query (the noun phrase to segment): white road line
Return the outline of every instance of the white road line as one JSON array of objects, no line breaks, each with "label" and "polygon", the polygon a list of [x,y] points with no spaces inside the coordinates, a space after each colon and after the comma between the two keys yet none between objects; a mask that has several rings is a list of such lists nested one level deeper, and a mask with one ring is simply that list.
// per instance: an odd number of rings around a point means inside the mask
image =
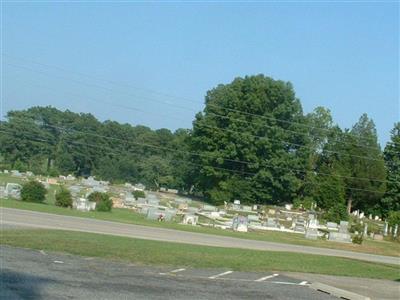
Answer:
[{"label": "white road line", "polygon": [[274,274],[272,275],[266,276],[258,279],[254,281],[258,282],[261,282],[266,280],[272,278],[279,276],[279,274]]},{"label": "white road line", "polygon": [[176,273],[187,270],[183,268],[180,269],[178,269],[170,271],[169,273]]},{"label": "white road line", "polygon": [[65,262],[56,260],[55,259],[54,263],[63,264]]},{"label": "white road line", "polygon": [[183,268],[180,269],[176,269],[168,272],[163,272],[159,273],[161,275],[165,275],[173,273],[176,273],[187,270]]},{"label": "white road line", "polygon": [[300,285],[306,285],[309,283],[307,281],[303,281],[298,284]]},{"label": "white road line", "polygon": [[213,279],[226,275],[233,273],[233,271],[227,271],[222,273],[208,277],[209,279]]},{"label": "white road line", "polygon": [[271,283],[279,284],[288,285],[301,285],[298,283],[289,282],[275,281],[271,281]]}]

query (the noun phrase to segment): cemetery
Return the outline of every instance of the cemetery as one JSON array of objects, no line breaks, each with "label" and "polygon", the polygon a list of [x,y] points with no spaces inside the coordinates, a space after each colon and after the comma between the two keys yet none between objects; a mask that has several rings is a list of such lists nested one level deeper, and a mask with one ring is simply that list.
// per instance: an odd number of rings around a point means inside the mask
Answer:
[{"label": "cemetery", "polygon": [[[283,206],[249,205],[244,204],[238,199],[230,203],[226,202],[220,206],[216,206],[179,194],[178,191],[164,188],[158,191],[150,191],[142,184],[133,184],[129,183],[114,185],[106,181],[99,181],[95,177],[81,178],[76,178],[72,175],[60,176],[56,178],[37,176],[31,173],[3,170],[1,174],[0,189],[0,197],[18,200],[23,183],[33,178],[38,181],[43,183],[46,188],[51,191],[49,197],[53,197],[59,187],[64,185],[69,191],[73,199],[72,209],[87,213],[96,209],[96,203],[88,200],[89,195],[94,192],[106,193],[110,195],[114,208],[129,211],[134,217],[134,214],[142,216],[145,220],[162,223],[179,224],[192,227],[213,228],[222,230],[242,233],[255,232],[267,234],[271,232],[291,233],[309,240],[324,240],[334,243],[352,243],[354,237],[360,237],[371,240],[381,241],[390,236],[396,238],[399,234],[398,225],[390,227],[388,223],[377,216],[366,216],[363,212],[354,211],[348,220],[342,220],[338,223],[320,218],[320,214],[315,208],[307,210],[299,208],[295,209],[291,203]],[[47,203],[52,204],[51,199]]]}]

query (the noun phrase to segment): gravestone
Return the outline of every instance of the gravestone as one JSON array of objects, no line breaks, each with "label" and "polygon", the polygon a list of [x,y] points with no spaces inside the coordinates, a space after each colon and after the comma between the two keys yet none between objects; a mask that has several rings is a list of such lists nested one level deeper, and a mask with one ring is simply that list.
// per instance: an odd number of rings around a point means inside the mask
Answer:
[{"label": "gravestone", "polygon": [[267,227],[274,228],[278,228],[278,224],[275,218],[267,218],[267,221],[265,225]]},{"label": "gravestone", "polygon": [[247,232],[248,230],[248,221],[247,217],[241,216],[237,216],[233,218],[232,224],[232,228],[234,231],[243,232]]},{"label": "gravestone", "polygon": [[92,202],[85,198],[78,198],[73,201],[73,208],[74,208],[80,211],[88,211],[95,210],[96,204],[96,202]]},{"label": "gravestone", "polygon": [[259,217],[256,215],[249,214],[247,217],[248,217],[248,221],[251,222],[259,222]]},{"label": "gravestone", "polygon": [[6,198],[5,186],[4,188],[4,186],[0,186],[0,198]]},{"label": "gravestone", "polygon": [[199,210],[199,208],[195,207],[190,207],[190,206],[185,210],[189,213],[192,213],[193,214],[198,212]]},{"label": "gravestone", "polygon": [[202,208],[203,211],[217,211],[217,207],[210,205],[204,204]]},{"label": "gravestone", "polygon": [[124,205],[128,206],[132,206],[136,204],[136,200],[132,194],[131,192],[127,192],[125,195],[125,196],[123,201]]},{"label": "gravestone", "polygon": [[366,237],[367,237],[368,231],[368,225],[366,222],[364,225],[363,236]]},{"label": "gravestone", "polygon": [[165,215],[166,215],[165,211],[162,211],[156,208],[150,207],[149,207],[147,211],[147,213],[146,218],[150,220],[158,220],[160,221],[165,219]]},{"label": "gravestone", "polygon": [[242,208],[243,211],[252,211],[251,206],[243,205]]},{"label": "gravestone", "polygon": [[384,236],[387,236],[388,234],[388,225],[389,225],[387,221],[385,221],[383,233]]},{"label": "gravestone", "polygon": [[233,210],[240,210],[241,206],[240,208],[240,200],[234,200],[232,207]]},{"label": "gravestone", "polygon": [[198,216],[196,216],[192,214],[185,214],[183,220],[183,224],[189,225],[193,225],[193,226],[197,224],[198,220]]},{"label": "gravestone", "polygon": [[308,239],[317,240],[318,238],[318,229],[316,228],[310,227],[308,228],[307,229],[305,234],[305,238]]},{"label": "gravestone", "polygon": [[297,232],[305,233],[305,222],[303,217],[299,217],[294,223],[295,223],[294,227],[294,231]]},{"label": "gravestone", "polygon": [[352,241],[351,238],[351,237],[348,231],[348,225],[349,225],[347,221],[340,221],[339,232],[330,232],[329,235],[328,240],[331,241],[341,242],[345,243],[349,243]]},{"label": "gravestone", "polygon": [[337,231],[338,229],[338,224],[334,222],[327,222],[327,224],[326,225],[328,230],[331,231]]},{"label": "gravestone", "polygon": [[21,196],[21,191],[22,187],[20,184],[12,183],[7,183],[7,184],[5,188],[5,194],[6,196],[12,198],[17,199],[19,200]]}]

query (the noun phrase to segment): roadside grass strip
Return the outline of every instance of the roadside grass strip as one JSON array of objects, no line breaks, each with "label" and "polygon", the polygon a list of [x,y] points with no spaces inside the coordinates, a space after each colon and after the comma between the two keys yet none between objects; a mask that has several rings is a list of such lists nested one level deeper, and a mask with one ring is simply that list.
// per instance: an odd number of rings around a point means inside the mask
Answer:
[{"label": "roadside grass strip", "polygon": [[304,236],[294,233],[286,233],[274,231],[262,232],[250,232],[244,233],[208,227],[190,226],[180,224],[173,222],[161,222],[148,220],[142,215],[127,209],[122,209],[114,208],[111,213],[98,212],[96,211],[84,212],[56,206],[50,203],[45,204],[33,203],[8,199],[0,199],[0,207],[34,211],[59,215],[71,216],[115,222],[165,228],[191,232],[201,233],[232,237],[251,240],[257,240],[298,245],[335,249],[344,250],[381,255],[395,256],[400,257],[400,243],[385,241],[381,241],[365,240],[362,245],[342,243],[320,240],[309,240],[304,238]]},{"label": "roadside grass strip", "polygon": [[[395,265],[373,263],[338,257],[271,251],[266,251],[204,246],[138,239],[101,234],[86,233],[69,231],[36,229],[27,229],[17,230],[2,230],[0,244],[4,245],[41,250],[48,254],[52,252],[67,253],[84,257],[96,257],[147,266],[158,266],[162,268],[159,272],[165,272],[169,274],[208,278],[213,277],[227,280],[234,277],[245,278],[251,281],[259,280],[263,277],[282,272],[296,272],[379,279],[400,280],[399,267]],[[264,280],[269,282],[273,280],[280,281],[292,281],[283,276]],[[250,276],[241,276],[240,272],[255,272]],[[171,274],[169,270],[176,271]],[[296,280],[297,284],[302,280]]]}]

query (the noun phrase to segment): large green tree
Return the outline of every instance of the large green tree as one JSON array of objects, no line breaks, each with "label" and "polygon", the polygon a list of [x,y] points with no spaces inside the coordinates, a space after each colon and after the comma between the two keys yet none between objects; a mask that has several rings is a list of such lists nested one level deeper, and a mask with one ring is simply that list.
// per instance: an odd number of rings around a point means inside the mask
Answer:
[{"label": "large green tree", "polygon": [[296,132],[306,132],[301,106],[290,83],[272,79],[261,75],[234,79],[232,83],[218,86],[207,92],[204,111],[197,114],[193,126],[193,131],[191,141],[191,149],[200,153],[200,156],[193,156],[191,160],[199,165],[196,177],[196,187],[210,199],[220,203],[223,197],[227,202],[236,198],[249,203],[276,203],[291,202],[301,185],[302,174],[288,171],[288,168],[303,168],[308,155],[302,146],[307,143],[307,135],[292,133]]},{"label": "large green tree", "polygon": [[342,143],[337,146],[340,153],[335,155],[337,160],[341,163],[343,172],[346,177],[346,188],[347,208],[348,212],[354,209],[359,209],[369,213],[380,213],[379,202],[385,190],[386,171],[382,152],[379,145],[375,125],[373,121],[364,113],[350,131],[346,131],[343,135]]},{"label": "large green tree", "polygon": [[383,215],[387,216],[390,210],[396,211],[400,211],[400,122],[397,122],[391,132],[391,139],[387,144],[384,151],[384,156],[387,173],[387,189],[385,194],[381,202],[381,207]]}]

